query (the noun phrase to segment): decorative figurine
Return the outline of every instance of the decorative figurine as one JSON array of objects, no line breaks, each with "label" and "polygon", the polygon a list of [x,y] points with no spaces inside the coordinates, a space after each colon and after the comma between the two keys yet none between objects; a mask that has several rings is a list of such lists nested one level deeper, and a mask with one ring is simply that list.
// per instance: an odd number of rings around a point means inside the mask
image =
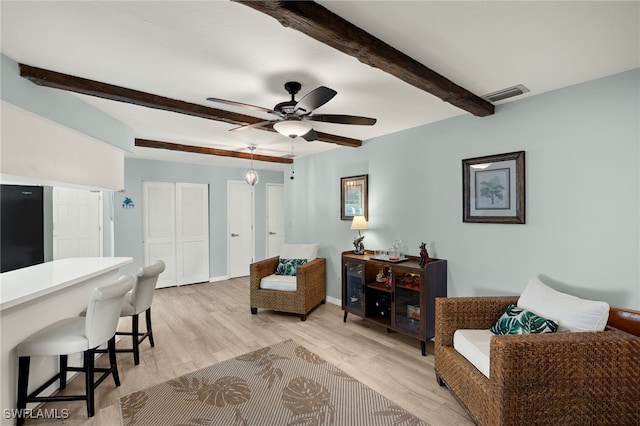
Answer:
[{"label": "decorative figurine", "polygon": [[390,285],[390,281],[392,272],[390,267],[386,265],[382,267],[379,270],[378,274],[376,276],[376,282],[383,284],[386,286]]},{"label": "decorative figurine", "polygon": [[419,266],[424,267],[429,260],[430,260],[429,255],[426,249],[426,245],[423,241],[420,246],[420,261]]},{"label": "decorative figurine", "polygon": [[365,251],[364,245],[362,241],[364,238],[364,236],[359,236],[355,238],[354,239],[353,243],[355,248],[354,253],[355,254],[360,255],[364,254],[364,249]]}]

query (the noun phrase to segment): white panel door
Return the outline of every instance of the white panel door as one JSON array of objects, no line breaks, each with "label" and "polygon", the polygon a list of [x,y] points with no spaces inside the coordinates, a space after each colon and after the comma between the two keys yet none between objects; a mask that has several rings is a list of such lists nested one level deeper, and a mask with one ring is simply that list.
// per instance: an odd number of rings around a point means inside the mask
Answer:
[{"label": "white panel door", "polygon": [[280,254],[282,245],[285,239],[284,232],[284,186],[280,184],[266,184],[267,194],[267,243],[268,251],[267,256],[268,258],[276,256]]},{"label": "white panel door", "polygon": [[228,192],[227,204],[228,232],[227,238],[228,268],[228,276],[231,278],[249,275],[249,266],[252,262],[254,257],[253,210],[253,188],[243,181],[229,181],[227,186]]},{"label": "white panel door", "polygon": [[165,270],[159,277],[156,287],[159,288],[177,285],[176,262],[176,237],[175,226],[176,222],[175,211],[175,184],[171,182],[154,182],[144,181],[143,186],[143,230],[144,264],[148,265],[160,259],[165,262]]},{"label": "white panel door", "polygon": [[102,253],[102,246],[101,225],[102,221],[101,194],[96,192],[58,187],[54,187],[52,195],[53,199],[53,260],[74,257],[100,257]]},{"label": "white panel door", "polygon": [[177,280],[179,284],[188,284],[209,281],[209,227],[208,184],[176,183],[176,231],[177,263]]}]

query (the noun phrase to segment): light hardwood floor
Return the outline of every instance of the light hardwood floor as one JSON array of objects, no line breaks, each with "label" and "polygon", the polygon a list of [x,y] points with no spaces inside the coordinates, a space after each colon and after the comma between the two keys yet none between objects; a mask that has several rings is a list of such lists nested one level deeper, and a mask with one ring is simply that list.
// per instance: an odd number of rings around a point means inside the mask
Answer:
[{"label": "light hardwood floor", "polygon": [[[387,333],[385,328],[354,316],[343,323],[343,312],[340,307],[328,303],[313,310],[305,322],[300,321],[298,316],[259,309],[257,315],[250,315],[248,278],[238,278],[232,280],[161,289],[156,291],[152,309],[152,317],[156,347],[152,349],[147,340],[141,344],[141,363],[134,367],[132,353],[119,353],[118,358],[121,386],[116,389],[110,377],[96,390],[96,416],[87,419],[85,405],[83,401],[51,403],[41,407],[47,409],[69,409],[69,418],[65,420],[29,419],[26,424],[120,425],[118,398],[133,392],[242,354],[291,338],[365,384],[434,426],[473,425],[467,414],[447,389],[438,386],[433,369],[433,344],[427,344],[428,356],[421,356],[420,342],[397,333]],[[71,381],[65,393],[73,394],[82,391],[84,380],[80,376]],[[117,345],[124,347],[131,344],[124,338]],[[125,330],[129,323],[127,319],[120,327]]]}]

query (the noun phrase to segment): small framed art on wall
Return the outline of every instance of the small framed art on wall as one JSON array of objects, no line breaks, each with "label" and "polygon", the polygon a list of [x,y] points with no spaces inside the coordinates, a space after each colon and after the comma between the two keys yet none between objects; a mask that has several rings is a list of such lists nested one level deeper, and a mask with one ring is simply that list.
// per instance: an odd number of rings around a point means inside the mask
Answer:
[{"label": "small framed art on wall", "polygon": [[368,218],[368,175],[345,177],[341,178],[341,220],[352,220],[355,215],[364,215],[367,220]]},{"label": "small framed art on wall", "polygon": [[463,182],[463,222],[484,223],[525,224],[525,151],[519,151],[510,153],[472,158],[462,160]]}]

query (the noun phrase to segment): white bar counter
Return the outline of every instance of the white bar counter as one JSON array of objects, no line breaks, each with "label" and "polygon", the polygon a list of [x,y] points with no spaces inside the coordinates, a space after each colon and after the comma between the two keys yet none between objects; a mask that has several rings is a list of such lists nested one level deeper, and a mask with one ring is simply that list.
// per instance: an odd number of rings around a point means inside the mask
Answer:
[{"label": "white bar counter", "polygon": [[[36,265],[0,274],[0,318],[1,336],[0,397],[2,413],[1,425],[12,425],[16,419],[5,417],[5,410],[16,409],[17,375],[17,356],[14,348],[26,337],[46,326],[58,320],[78,315],[86,307],[91,290],[96,287],[114,282],[120,277],[120,267],[133,262],[131,257],[93,257],[63,259]],[[58,357],[33,357],[29,385],[29,393],[58,371]],[[69,365],[80,365],[80,356],[69,357]],[[56,403],[55,408],[64,409],[66,402]],[[54,392],[57,388],[57,384],[53,384],[47,392]],[[29,404],[27,408],[34,408],[35,404]]]}]

